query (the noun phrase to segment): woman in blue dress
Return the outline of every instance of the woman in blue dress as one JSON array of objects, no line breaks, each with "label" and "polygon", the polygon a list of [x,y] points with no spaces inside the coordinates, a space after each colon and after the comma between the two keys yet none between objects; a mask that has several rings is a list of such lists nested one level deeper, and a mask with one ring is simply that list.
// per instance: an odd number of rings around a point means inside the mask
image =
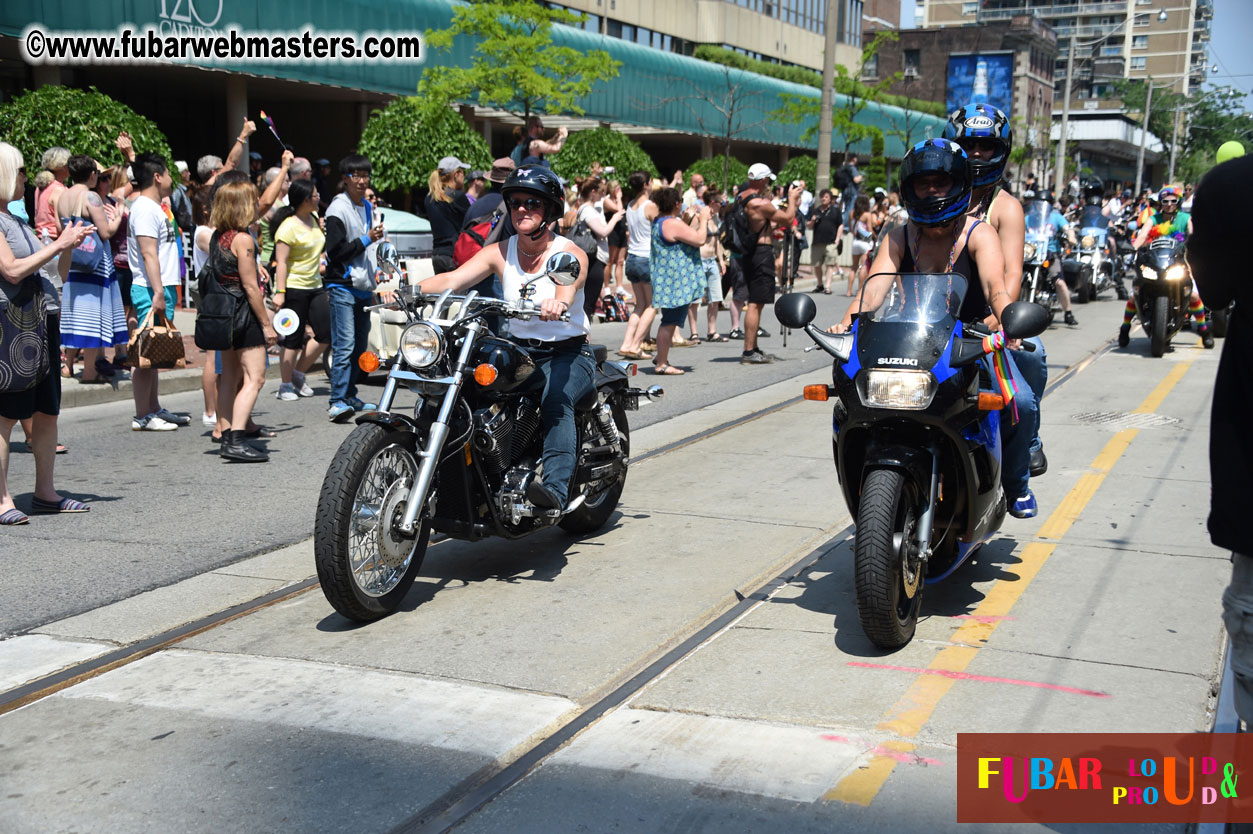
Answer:
[{"label": "woman in blue dress", "polygon": [[710,214],[708,206],[702,205],[689,224],[679,217],[682,206],[682,198],[677,188],[665,187],[654,192],[651,199],[657,205],[658,215],[652,225],[649,267],[653,292],[653,306],[662,312],[657,338],[657,351],[654,360],[654,374],[680,375],[686,372],[668,363],[668,354],[677,329],[686,319],[690,304],[703,298],[706,286],[700,248],[707,240]]}]

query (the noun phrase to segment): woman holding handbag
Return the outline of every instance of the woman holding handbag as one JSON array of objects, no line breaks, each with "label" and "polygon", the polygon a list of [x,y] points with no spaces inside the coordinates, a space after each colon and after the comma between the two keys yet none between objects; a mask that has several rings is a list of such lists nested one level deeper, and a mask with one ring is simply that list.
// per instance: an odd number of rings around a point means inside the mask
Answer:
[{"label": "woman holding handbag", "polygon": [[218,188],[213,197],[210,221],[215,230],[210,246],[210,263],[214,265],[217,279],[225,289],[241,289],[244,300],[233,331],[231,348],[219,351],[222,361],[222,371],[219,382],[217,407],[220,418],[230,420],[230,428],[223,432],[220,456],[227,462],[268,462],[268,453],[247,442],[248,426],[253,407],[264,384],[266,348],[277,344],[278,338],[266,309],[256,264],[256,244],[246,230],[257,216],[258,192],[250,182],[232,182]]},{"label": "woman holding handbag", "polygon": [[[28,516],[16,507],[7,483],[10,435],[15,422],[33,417],[31,434],[28,441],[35,455],[36,481],[31,510],[37,514],[88,512],[89,507],[81,502],[59,496],[52,485],[60,398],[60,376],[53,363],[59,364],[59,301],[47,268],[55,258],[60,275],[68,274],[71,253],[95,228],[78,224],[64,228],[53,242],[41,246],[31,229],[8,212],[7,203],[23,195],[26,177],[22,156],[12,145],[0,141],[0,193],[9,197],[0,201],[0,305],[5,311],[0,317],[0,527],[28,523]],[[21,342],[23,362],[12,361],[14,342]]]},{"label": "woman holding handbag", "polygon": [[589,321],[593,319],[596,306],[602,294],[605,271],[609,261],[608,235],[621,223],[626,211],[620,208],[607,221],[595,204],[605,196],[603,182],[597,179],[589,179],[582,186],[576,211],[572,241],[588,254],[589,268],[585,285],[584,308]]}]

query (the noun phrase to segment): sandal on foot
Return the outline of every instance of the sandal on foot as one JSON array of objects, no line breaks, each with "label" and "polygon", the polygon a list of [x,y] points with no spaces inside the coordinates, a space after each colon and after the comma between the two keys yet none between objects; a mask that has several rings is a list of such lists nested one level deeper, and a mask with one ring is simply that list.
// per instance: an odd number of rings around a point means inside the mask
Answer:
[{"label": "sandal on foot", "polygon": [[683,375],[687,372],[670,364],[655,365],[652,372],[655,375]]},{"label": "sandal on foot", "polygon": [[55,448],[55,454],[59,455],[68,453],[69,449],[63,443],[58,443]]},{"label": "sandal on foot", "polygon": [[721,343],[730,341],[729,339],[721,334],[715,333],[704,337],[704,342],[717,343]]},{"label": "sandal on foot", "polygon": [[242,434],[245,438],[254,439],[261,438],[270,439],[277,438],[278,434],[274,431],[258,425],[254,429],[246,431]]},{"label": "sandal on foot", "polygon": [[14,526],[29,523],[28,515],[15,508],[6,511],[0,514],[0,526]]},{"label": "sandal on foot", "polygon": [[89,512],[90,508],[87,504],[70,498],[63,498],[58,501],[46,501],[37,497],[33,497],[31,502],[33,514],[52,514]]}]

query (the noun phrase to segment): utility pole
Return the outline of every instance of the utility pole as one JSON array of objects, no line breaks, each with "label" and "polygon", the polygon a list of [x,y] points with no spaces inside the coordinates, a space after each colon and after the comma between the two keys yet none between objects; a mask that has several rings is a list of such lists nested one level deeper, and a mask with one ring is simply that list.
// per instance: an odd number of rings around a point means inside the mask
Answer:
[{"label": "utility pole", "polygon": [[815,193],[819,193],[830,186],[830,170],[831,154],[834,66],[836,50],[838,14],[839,4],[838,0],[827,0],[827,17],[825,25],[825,35],[823,65],[823,75],[820,105]]},{"label": "utility pole", "polygon": [[1075,44],[1076,38],[1072,35],[1070,39],[1065,81],[1065,88],[1062,117],[1054,176],[1054,195],[1061,196],[1065,185],[1066,150],[1073,70],[1075,58]]},{"label": "utility pole", "polygon": [[1136,184],[1133,199],[1138,199],[1141,192],[1145,149],[1149,128],[1149,123],[1153,86],[1152,77],[1148,76],[1146,85],[1147,89],[1144,116],[1141,129],[1141,134],[1136,167]]}]

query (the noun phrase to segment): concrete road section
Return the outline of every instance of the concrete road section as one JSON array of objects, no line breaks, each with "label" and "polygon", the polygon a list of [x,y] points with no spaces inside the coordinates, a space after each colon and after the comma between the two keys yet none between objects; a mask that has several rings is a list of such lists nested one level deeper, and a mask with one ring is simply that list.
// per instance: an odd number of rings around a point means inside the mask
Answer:
[{"label": "concrete road section", "polygon": [[[619,515],[600,533],[577,541],[553,531],[518,542],[442,543],[432,548],[402,612],[371,626],[354,627],[333,612],[316,587],[0,713],[0,828],[17,833],[55,831],[420,831],[458,824],[461,831],[958,831],[954,798],[956,733],[986,731],[1203,731],[1209,728],[1222,641],[1219,598],[1230,567],[1205,538],[1208,405],[1218,358],[1185,333],[1163,361],[1131,351],[1104,353],[1049,396],[1043,409],[1050,473],[1032,483],[1042,507],[1039,519],[1013,521],[947,582],[927,588],[916,639],[895,654],[876,651],[860,631],[852,588],[852,528],[830,462],[830,408],[794,399],[802,384],[829,380],[829,367],[812,353],[813,369],[648,425],[632,435],[635,454],[690,441],[633,465]],[[0,682],[6,689],[307,577],[308,544],[274,539],[270,555],[250,556],[242,549],[180,581],[55,619],[0,643]],[[1092,327],[1048,335],[1050,363],[1076,363],[1103,342]],[[1083,310],[1090,319],[1118,305],[1098,302]]]}]

